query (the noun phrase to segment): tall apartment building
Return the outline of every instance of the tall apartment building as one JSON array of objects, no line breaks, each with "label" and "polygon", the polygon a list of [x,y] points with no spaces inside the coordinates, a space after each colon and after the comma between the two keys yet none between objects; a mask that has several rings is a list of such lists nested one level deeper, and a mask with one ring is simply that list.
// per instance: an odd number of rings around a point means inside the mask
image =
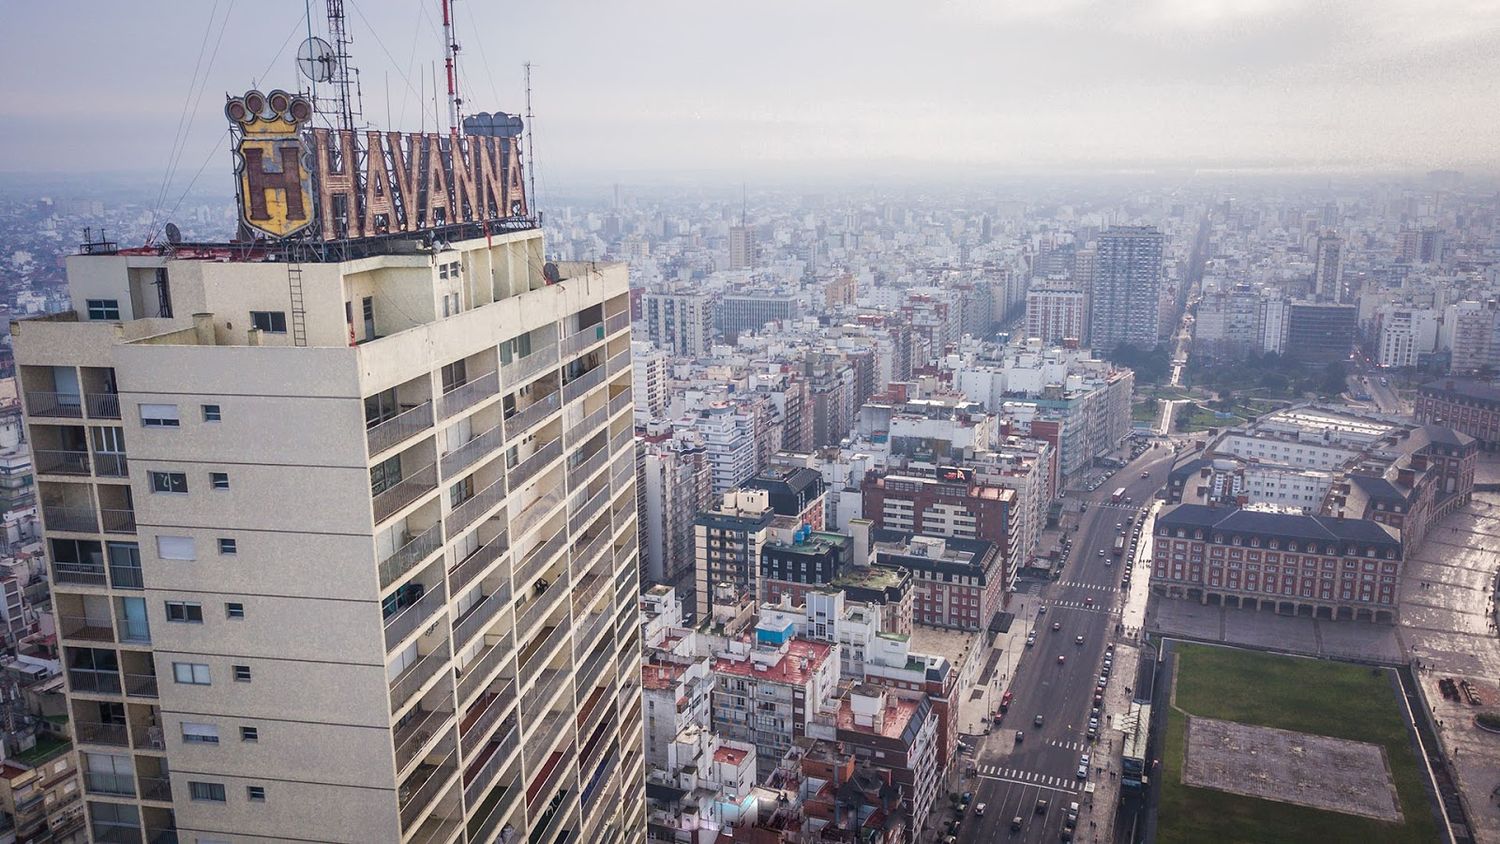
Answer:
[{"label": "tall apartment building", "polygon": [[668,356],[648,342],[635,341],[631,345],[633,380],[634,420],[638,426],[650,420],[666,418],[669,411],[668,378]]},{"label": "tall apartment building", "polygon": [[690,430],[680,430],[665,434],[645,436],[641,470],[643,477],[639,497],[642,575],[646,582],[671,585],[682,598],[691,604],[695,556],[693,538],[693,525],[698,513],[709,508],[713,502],[711,469],[705,444],[701,436]]},{"label": "tall apartment building", "polygon": [[755,642],[730,641],[726,650],[719,653],[712,666],[715,685],[711,698],[713,727],[722,737],[755,746],[759,778],[768,777],[797,739],[805,737],[815,714],[831,709],[840,673],[839,645],[795,638],[789,625],[780,631],[757,626]]},{"label": "tall apartment building", "polygon": [[1311,290],[1314,300],[1322,302],[1349,302],[1343,283],[1343,240],[1336,232],[1328,231],[1319,235],[1316,240],[1314,250],[1314,272],[1311,285]]},{"label": "tall apartment building", "polygon": [[644,835],[635,481],[627,275],[623,264],[563,264],[542,274],[542,236],[535,228],[486,233],[477,225],[451,225],[440,252],[390,238],[353,239],[287,264],[273,250],[234,245],[105,251],[68,258],[73,311],[15,324],[13,336],[32,442],[61,455],[37,476],[69,708],[93,840],[493,841],[505,828],[534,839],[637,840]]},{"label": "tall apartment building", "polygon": [[755,229],[751,226],[742,224],[730,226],[729,231],[729,269],[752,269],[755,263],[756,237]]},{"label": "tall apartment building", "polygon": [[1025,332],[1027,337],[1036,337],[1048,344],[1058,343],[1065,339],[1074,339],[1087,344],[1088,334],[1085,319],[1086,311],[1085,294],[1067,282],[1045,282],[1028,290],[1026,298]]},{"label": "tall apartment building", "polygon": [[648,339],[659,348],[670,354],[687,357],[703,357],[707,355],[714,339],[714,303],[711,295],[703,293],[681,292],[647,292],[642,297],[641,305]]},{"label": "tall apartment building", "polygon": [[1381,367],[1414,367],[1435,351],[1439,329],[1439,314],[1434,310],[1403,308],[1384,308],[1377,314],[1378,324],[1376,351],[1376,364]]},{"label": "tall apartment building", "polygon": [[1346,360],[1353,347],[1358,320],[1358,306],[1323,302],[1292,302],[1288,308],[1284,349],[1283,354],[1296,359],[1319,364]]},{"label": "tall apartment building", "polygon": [[1398,260],[1410,263],[1441,263],[1444,251],[1443,234],[1441,229],[1432,227],[1417,229],[1403,229],[1398,235]]},{"label": "tall apartment building", "polygon": [[734,293],[726,293],[720,297],[717,311],[720,331],[725,344],[733,344],[741,332],[760,332],[766,323],[792,321],[801,314],[800,302],[794,294],[769,291],[757,292],[745,291]]},{"label": "tall apartment building", "polygon": [[1011,515],[1018,497],[1015,490],[976,480],[974,469],[943,467],[937,470],[937,477],[877,472],[868,473],[862,485],[863,516],[877,529],[964,539],[982,539],[995,544],[999,565],[992,578],[1009,586],[1018,572],[1005,570],[1010,548],[1018,546],[1022,540],[1017,534],[1017,521]]},{"label": "tall apartment building", "polygon": [[772,521],[777,517],[764,490],[737,490],[724,494],[720,506],[714,510],[700,514],[694,525],[695,549],[695,592],[694,599],[695,617],[699,622],[708,618],[715,590],[721,585],[729,584],[733,596],[757,596],[760,592],[759,579],[761,550],[770,539]]},{"label": "tall apartment building", "polygon": [[1096,246],[1090,304],[1090,342],[1096,349],[1111,350],[1122,343],[1141,349],[1155,348],[1159,338],[1159,304],[1163,279],[1164,235],[1154,227],[1142,226],[1111,227],[1100,235]]}]

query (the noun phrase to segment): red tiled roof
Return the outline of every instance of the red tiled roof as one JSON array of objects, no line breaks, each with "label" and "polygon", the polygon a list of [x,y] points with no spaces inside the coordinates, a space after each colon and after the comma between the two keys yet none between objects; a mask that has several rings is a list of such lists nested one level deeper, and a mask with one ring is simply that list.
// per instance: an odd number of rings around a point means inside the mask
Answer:
[{"label": "red tiled roof", "polygon": [[[915,700],[902,699],[887,696],[881,732],[882,736],[892,738],[900,736],[919,707],[919,702]],[[842,702],[838,712],[837,725],[839,729],[870,733],[874,732],[871,728],[855,724],[850,700],[846,697]]]},{"label": "red tiled roof", "polygon": [[725,763],[737,766],[743,762],[748,755],[748,751],[743,749],[724,746],[720,746],[715,752],[714,757],[715,762]]},{"label": "red tiled roof", "polygon": [[667,663],[663,664],[655,663],[648,663],[642,667],[642,681],[644,688],[655,690],[667,689],[673,687],[687,668],[683,665]]},{"label": "red tiled roof", "polygon": [[[830,644],[797,639],[788,641],[787,650],[777,662],[764,671],[756,671],[753,660],[736,661],[723,658],[715,659],[714,672],[755,678],[788,685],[804,685],[827,658],[831,650]],[[807,661],[807,668],[802,667],[804,657]]]}]

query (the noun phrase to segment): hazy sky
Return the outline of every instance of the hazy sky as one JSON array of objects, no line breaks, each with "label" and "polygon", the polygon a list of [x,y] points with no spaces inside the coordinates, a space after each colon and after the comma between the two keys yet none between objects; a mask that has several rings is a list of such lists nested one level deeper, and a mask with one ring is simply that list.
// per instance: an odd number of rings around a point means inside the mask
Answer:
[{"label": "hazy sky", "polygon": [[[521,63],[533,61],[539,173],[564,180],[696,169],[755,176],[787,164],[805,170],[984,166],[1007,170],[1156,166],[1317,169],[1494,167],[1500,144],[1500,0],[1221,0],[1044,0],[1035,3],[992,0],[761,0],[757,3],[653,0],[456,1],[468,109],[522,110]],[[223,94],[299,85],[291,57],[304,34],[304,0],[90,0],[38,2],[0,0],[0,170],[164,170],[187,96],[205,31],[213,55],[188,114],[189,131],[177,178],[225,179]],[[363,85],[365,118],[376,126],[417,129],[425,106],[431,129],[430,67],[441,60],[435,1],[346,0]],[[323,0],[310,0],[320,30]],[[415,93],[425,73],[429,92]]]}]

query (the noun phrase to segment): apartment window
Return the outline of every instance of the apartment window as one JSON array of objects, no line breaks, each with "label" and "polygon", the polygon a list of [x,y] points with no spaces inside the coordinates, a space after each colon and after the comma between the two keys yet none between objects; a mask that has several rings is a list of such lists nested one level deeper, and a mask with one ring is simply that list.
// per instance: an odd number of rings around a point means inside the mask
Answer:
[{"label": "apartment window", "polygon": [[377,495],[394,486],[402,480],[401,461],[399,455],[376,464],[370,471],[372,496]]},{"label": "apartment window", "polygon": [[264,787],[251,785],[246,787],[247,800],[251,802],[265,802],[266,796]]},{"label": "apartment window", "polygon": [[221,538],[217,539],[218,553],[222,555],[235,555],[237,552],[237,540],[230,538]]},{"label": "apartment window", "polygon": [[473,476],[471,475],[464,478],[450,487],[450,506],[456,507],[463,503],[472,497],[474,493],[473,482]]},{"label": "apartment window", "polygon": [[152,491],[158,493],[186,494],[188,490],[186,477],[184,473],[153,471],[149,473]]},{"label": "apartment window", "polygon": [[202,407],[203,422],[220,422],[222,418],[220,405],[216,404],[204,404]]},{"label": "apartment window", "polygon": [[208,664],[179,662],[172,662],[174,681],[180,684],[199,685],[211,685],[210,670]]},{"label": "apartment window", "polygon": [[446,393],[467,383],[466,364],[464,360],[460,360],[441,368],[442,384],[442,391]]},{"label": "apartment window", "polygon": [[249,726],[240,726],[240,732],[241,738],[243,742],[247,742],[254,743],[258,742],[258,728]]},{"label": "apartment window", "polygon": [[89,320],[96,320],[117,321],[121,319],[118,299],[86,299],[86,308]]},{"label": "apartment window", "polygon": [[209,744],[218,745],[220,740],[218,729],[215,725],[189,722],[181,722],[182,742],[193,744]]},{"label": "apartment window", "polygon": [[250,316],[252,327],[266,333],[286,333],[286,322],[285,311],[251,311]]},{"label": "apartment window", "polygon": [[167,601],[165,603],[167,620],[171,622],[192,623],[202,624],[203,616],[201,604],[189,602]]},{"label": "apartment window", "polygon": [[210,472],[211,487],[215,490],[228,490],[230,486],[228,473],[223,472]]},{"label": "apartment window", "polygon": [[175,428],[180,426],[180,419],[178,407],[174,404],[139,404],[139,410],[142,427],[170,427]]},{"label": "apartment window", "polygon": [[191,800],[198,801],[215,802],[222,803],[226,802],[226,794],[224,785],[220,783],[213,783],[193,781],[188,782]]},{"label": "apartment window", "polygon": [[168,560],[196,560],[194,541],[191,537],[160,535],[156,537],[157,553],[159,559]]},{"label": "apartment window", "polygon": [[226,602],[225,607],[227,619],[234,620],[243,620],[245,617],[245,609],[243,603],[235,602]]},{"label": "apartment window", "polygon": [[243,665],[232,665],[233,679],[237,682],[251,682],[251,670],[249,666]]}]

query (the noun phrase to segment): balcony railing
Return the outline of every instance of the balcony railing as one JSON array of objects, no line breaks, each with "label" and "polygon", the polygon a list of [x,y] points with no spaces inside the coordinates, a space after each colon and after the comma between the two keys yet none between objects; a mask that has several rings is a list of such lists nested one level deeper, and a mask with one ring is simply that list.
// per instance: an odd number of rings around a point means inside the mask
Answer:
[{"label": "balcony railing", "polygon": [[[516,683],[513,678],[507,685],[487,700],[481,713],[462,730],[459,740],[467,758],[473,759],[478,755],[473,750],[488,738],[499,719],[515,696]],[[513,715],[499,732],[503,733],[515,728],[515,720]]]},{"label": "balcony railing", "polygon": [[615,554],[616,560],[624,560],[629,555],[636,551],[638,543],[638,535],[632,532],[620,546],[616,548]]},{"label": "balcony railing", "polygon": [[382,522],[406,506],[437,487],[437,467],[434,462],[410,474],[394,485],[380,492],[373,497],[374,518],[377,523]]},{"label": "balcony railing", "polygon": [[106,723],[94,721],[76,720],[73,723],[75,736],[80,743],[98,744],[111,746],[126,747],[130,746],[127,725],[123,723]]},{"label": "balcony railing", "polygon": [[514,582],[526,589],[545,571],[549,568],[557,552],[567,544],[566,531],[560,527],[550,538],[533,550],[515,570]]},{"label": "balcony railing", "polygon": [[512,517],[512,528],[518,536],[525,536],[530,530],[538,525],[565,498],[565,490],[562,483],[557,483],[549,490],[528,504],[524,510]]},{"label": "balcony railing", "polygon": [[494,745],[494,749],[481,767],[466,778],[465,791],[466,799],[471,806],[478,805],[478,800],[493,782],[498,773],[509,763],[513,761],[519,745],[520,735],[519,727],[512,720],[509,727],[502,729],[501,737]]},{"label": "balcony railing", "polygon": [[605,376],[605,366],[596,366],[586,372],[579,375],[564,385],[563,390],[563,397],[564,403],[571,403],[591,390],[603,383]]},{"label": "balcony railing", "polygon": [[460,649],[494,621],[504,607],[508,605],[512,596],[510,584],[504,584],[480,600],[461,617],[454,627],[454,641]]},{"label": "balcony railing", "polygon": [[43,504],[43,517],[48,530],[94,533],[98,531],[98,524],[95,512],[91,507]]},{"label": "balcony railing", "polygon": [[616,354],[608,359],[607,364],[607,375],[613,376],[624,370],[630,364],[630,353],[628,349]]},{"label": "balcony railing", "polygon": [[89,393],[86,397],[89,416],[94,419],[121,419],[121,409],[118,395],[114,393]]},{"label": "balcony railing", "polygon": [[630,390],[625,390],[609,399],[608,404],[609,415],[612,417],[627,408],[631,407],[633,403],[632,395]]},{"label": "balcony railing", "polygon": [[551,366],[555,366],[559,359],[557,345],[534,349],[531,355],[514,359],[509,363],[502,366],[501,372],[508,389],[513,389],[522,385],[525,381]]},{"label": "balcony railing", "polygon": [[112,773],[92,771],[84,771],[86,789],[89,793],[128,796],[133,798],[136,794],[134,776],[130,774]]},{"label": "balcony railing", "polygon": [[602,406],[585,416],[577,425],[568,425],[565,434],[571,447],[586,441],[607,421],[609,414],[607,406]]},{"label": "balcony railing", "polygon": [[561,352],[564,357],[574,357],[580,351],[603,341],[607,335],[604,324],[599,322],[582,329],[570,335],[561,342]]},{"label": "balcony railing", "polygon": [[[140,795],[142,799],[163,802],[172,802],[172,795],[170,778],[163,776],[139,776]],[[153,843],[159,840],[154,838]]]},{"label": "balcony railing", "polygon": [[539,655],[549,655],[555,652],[558,646],[569,632],[569,627],[565,624],[560,624],[548,630],[547,636],[539,641],[533,638],[532,644],[521,654],[520,669],[525,670],[531,667]]},{"label": "balcony railing", "polygon": [[465,469],[487,454],[494,452],[502,443],[501,426],[496,426],[478,435],[452,451],[442,456],[441,461],[443,476],[450,479],[455,477]]},{"label": "balcony railing", "polygon": [[470,841],[488,841],[495,840],[493,835],[503,819],[508,817],[519,801],[521,790],[517,782],[513,781],[496,787],[500,790],[494,791],[484,797],[484,802],[479,804],[482,812],[485,806],[491,806],[481,819],[477,815],[470,823]]},{"label": "balcony railing", "polygon": [[434,425],[432,401],[426,401],[399,413],[393,417],[367,428],[367,441],[369,454],[373,455],[382,452],[427,429]]},{"label": "balcony railing", "polygon": [[584,488],[591,477],[609,461],[609,451],[607,447],[601,446],[586,458],[569,468],[568,473],[569,488],[575,490]]},{"label": "balcony railing", "polygon": [[36,472],[40,474],[87,476],[91,473],[89,452],[85,450],[64,450],[38,449],[33,451],[33,459]]},{"label": "balcony railing", "polygon": [[494,673],[507,660],[514,650],[510,642],[503,641],[490,645],[474,660],[467,665],[459,672],[458,687],[458,698],[461,705],[467,703],[469,698],[487,684]]},{"label": "balcony railing", "polygon": [[619,331],[630,327],[631,320],[629,311],[619,313],[608,316],[605,320],[606,332],[608,335],[612,335]]},{"label": "balcony railing", "polygon": [[502,531],[501,533],[457,564],[449,573],[450,592],[455,594],[459,593],[482,573],[509,548],[509,533]]},{"label": "balcony railing", "polygon": [[63,638],[86,641],[111,642],[116,640],[108,619],[96,619],[78,615],[58,614],[56,618],[59,629]]},{"label": "balcony railing", "polygon": [[118,672],[111,670],[87,669],[79,669],[75,668],[68,671],[70,686],[74,692],[100,694],[119,694],[121,690],[120,676]]},{"label": "balcony railing", "polygon": [[575,552],[574,561],[575,569],[581,571],[588,571],[592,569],[596,558],[600,551],[609,545],[611,538],[609,530],[600,530],[584,547],[581,551]]},{"label": "balcony railing", "polygon": [[504,419],[504,428],[507,439],[515,440],[546,418],[559,410],[562,404],[561,394],[555,391],[533,401],[533,402],[524,408]]},{"label": "balcony railing", "polygon": [[486,399],[499,393],[499,375],[497,371],[492,370],[450,390],[442,395],[441,400],[442,414],[444,418],[450,417]]},{"label": "balcony railing", "polygon": [[154,698],[158,697],[158,682],[156,674],[148,674],[126,673],[125,678],[125,695],[133,697],[141,697]]},{"label": "balcony railing", "polygon": [[437,765],[418,769],[407,781],[401,790],[406,797],[401,800],[399,813],[403,828],[408,827],[417,820],[441,790],[452,778],[456,770],[456,749],[449,752],[447,756]]},{"label": "balcony railing", "polygon": [[451,654],[450,643],[445,640],[440,646],[420,657],[416,662],[409,666],[391,682],[391,712],[397,712],[447,663]]},{"label": "balcony railing", "polygon": [[381,588],[387,587],[412,568],[443,546],[443,526],[440,520],[416,536],[411,538],[379,564],[379,569]]},{"label": "balcony railing", "polygon": [[523,694],[521,705],[521,714],[529,719],[537,717],[540,711],[546,711],[546,705],[554,699],[571,673],[571,669],[547,668],[540,671],[533,686]]},{"label": "balcony railing", "polygon": [[137,527],[134,509],[102,508],[101,513],[104,533],[121,534],[135,534]]},{"label": "balcony railing", "polygon": [[139,828],[127,823],[103,822],[96,820],[92,822],[92,840],[97,844],[143,844],[145,840]]},{"label": "balcony railing", "polygon": [[563,453],[561,437],[559,436],[540,447],[524,460],[519,463],[515,469],[511,471],[512,485],[518,489],[533,477],[543,468],[558,458]]},{"label": "balcony railing", "polygon": [[633,448],[616,453],[612,458],[611,477],[612,488],[617,492],[623,490],[635,476],[636,466],[636,456]]},{"label": "balcony railing", "polygon": [[[590,615],[582,623],[577,625],[577,632],[574,638],[575,659],[578,654],[591,646],[601,630],[609,625],[611,614],[607,611],[600,611]],[[592,685],[592,682],[586,683],[581,681],[579,685]]]},{"label": "balcony railing", "polygon": [[544,619],[562,603],[561,598],[569,589],[570,581],[566,574],[555,582],[544,592],[523,608],[517,620],[518,628],[528,630]]},{"label": "balcony railing", "polygon": [[549,751],[566,732],[563,728],[566,717],[562,712],[551,710],[542,718],[525,722],[528,734],[524,741],[523,751],[528,771],[535,771],[539,769],[541,761],[538,757]]},{"label": "balcony railing", "polygon": [[429,624],[433,616],[446,605],[448,595],[440,583],[425,594],[413,604],[398,612],[385,621],[385,642],[388,650],[413,632]]},{"label": "balcony railing", "polygon": [[128,477],[128,460],[126,454],[118,452],[96,452],[93,456],[95,474],[100,477],[117,478]]},{"label": "balcony railing", "polygon": [[631,450],[631,445],[635,434],[634,429],[628,426],[612,435],[610,440],[611,452],[616,454]]},{"label": "balcony railing", "polygon": [[503,474],[492,483],[455,507],[450,513],[448,519],[449,524],[448,531],[450,537],[458,536],[470,525],[501,502],[506,494],[506,480]]},{"label": "balcony railing", "polygon": [[412,713],[407,722],[394,734],[395,754],[398,772],[404,769],[415,757],[418,752],[436,735],[444,730],[454,715],[453,710],[439,709],[432,711],[419,711]]},{"label": "balcony railing", "polygon": [[83,418],[83,401],[81,395],[74,393],[65,393],[34,391],[26,391],[26,403],[31,417],[64,418]]},{"label": "balcony railing", "polygon": [[54,561],[52,565],[54,582],[62,584],[101,586],[107,585],[106,570],[103,564],[81,563],[74,562]]},{"label": "balcony railing", "polygon": [[569,525],[570,531],[576,534],[605,508],[611,494],[611,488],[606,485],[584,500],[582,497],[585,491],[581,490],[572,500],[569,510]]}]

